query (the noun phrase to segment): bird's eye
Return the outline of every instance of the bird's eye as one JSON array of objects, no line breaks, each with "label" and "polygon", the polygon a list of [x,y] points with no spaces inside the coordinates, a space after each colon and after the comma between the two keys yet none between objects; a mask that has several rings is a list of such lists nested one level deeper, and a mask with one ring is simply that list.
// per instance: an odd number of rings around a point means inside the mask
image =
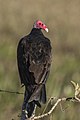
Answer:
[{"label": "bird's eye", "polygon": [[38,24],[41,25],[41,23]]}]

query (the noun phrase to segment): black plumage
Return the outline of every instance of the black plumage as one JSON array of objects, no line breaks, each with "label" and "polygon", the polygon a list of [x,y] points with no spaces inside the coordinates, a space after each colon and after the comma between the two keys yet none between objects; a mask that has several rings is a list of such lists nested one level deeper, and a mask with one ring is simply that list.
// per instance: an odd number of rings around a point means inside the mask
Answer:
[{"label": "black plumage", "polygon": [[[44,36],[41,30],[42,29],[39,29],[33,28],[30,34],[26,36],[21,39],[18,45],[17,52],[17,54],[18,68],[21,81],[21,84],[24,84],[25,88],[24,102],[23,103],[22,110],[26,110],[27,111],[27,115],[29,118],[32,114],[34,110],[35,105],[41,107],[41,102],[44,103],[46,103],[46,91],[45,84],[49,74],[51,62],[51,47],[50,40]],[[22,120],[25,120],[24,116],[26,115],[22,114]]]}]

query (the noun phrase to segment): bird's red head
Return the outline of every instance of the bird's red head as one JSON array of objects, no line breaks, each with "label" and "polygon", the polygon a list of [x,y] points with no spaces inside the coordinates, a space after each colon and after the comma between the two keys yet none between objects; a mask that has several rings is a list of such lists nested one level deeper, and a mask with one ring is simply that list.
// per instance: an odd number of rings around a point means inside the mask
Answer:
[{"label": "bird's red head", "polygon": [[38,20],[34,23],[33,28],[42,29],[46,31],[47,32],[48,32],[48,28],[47,27],[42,21]]}]

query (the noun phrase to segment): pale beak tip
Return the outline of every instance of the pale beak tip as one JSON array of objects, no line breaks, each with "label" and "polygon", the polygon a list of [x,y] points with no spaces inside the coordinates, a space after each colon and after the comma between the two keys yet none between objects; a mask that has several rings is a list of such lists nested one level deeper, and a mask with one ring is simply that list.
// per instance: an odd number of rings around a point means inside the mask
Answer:
[{"label": "pale beak tip", "polygon": [[47,33],[49,31],[47,27],[45,30]]}]

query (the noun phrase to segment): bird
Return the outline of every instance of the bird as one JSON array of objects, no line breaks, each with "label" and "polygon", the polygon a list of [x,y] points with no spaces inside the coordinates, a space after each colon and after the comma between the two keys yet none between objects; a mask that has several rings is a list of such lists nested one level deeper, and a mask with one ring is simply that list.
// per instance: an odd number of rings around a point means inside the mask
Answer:
[{"label": "bird", "polygon": [[[35,106],[41,107],[42,103],[45,104],[47,100],[46,93],[46,85],[45,85],[48,78],[50,72],[51,62],[52,55],[51,52],[52,48],[51,46],[51,42],[47,37],[46,38],[42,32],[42,30],[48,32],[48,29],[46,25],[40,20],[36,20],[33,25],[33,27],[30,33],[21,38],[18,44],[17,49],[17,60],[18,68],[21,84],[21,85],[25,86],[24,100],[23,102],[22,109],[21,120],[24,120],[31,117],[35,108]],[[24,112],[25,111],[27,112]]]}]

